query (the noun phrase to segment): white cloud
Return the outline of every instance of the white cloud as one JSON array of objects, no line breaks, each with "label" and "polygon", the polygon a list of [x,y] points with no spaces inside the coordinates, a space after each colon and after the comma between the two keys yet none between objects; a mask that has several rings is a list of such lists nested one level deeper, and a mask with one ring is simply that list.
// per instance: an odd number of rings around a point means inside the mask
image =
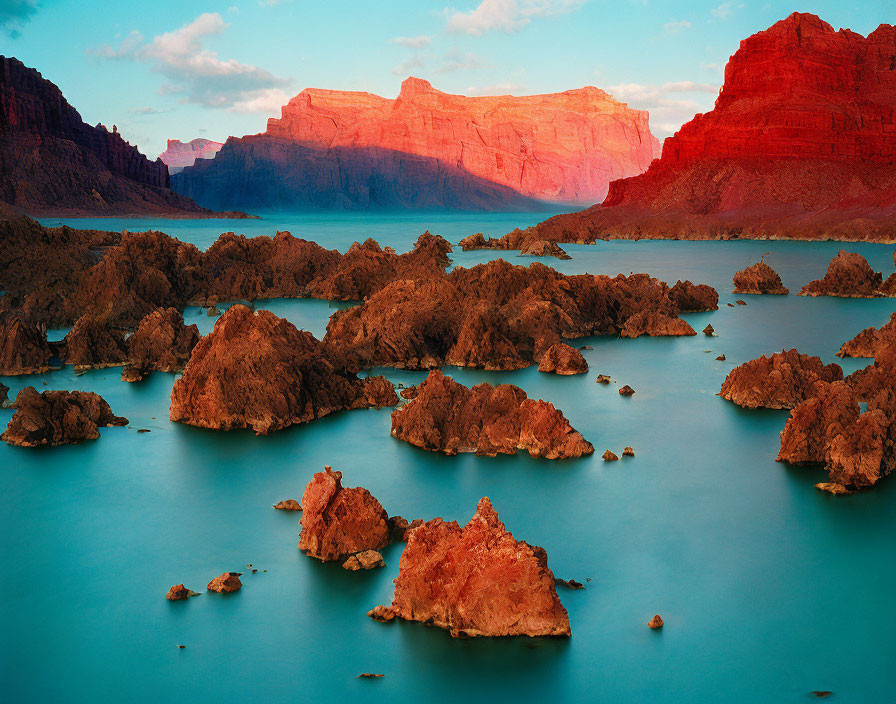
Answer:
[{"label": "white cloud", "polygon": [[168,111],[161,109],[157,109],[150,106],[143,106],[131,110],[131,113],[139,115],[151,115],[163,113]]},{"label": "white cloud", "polygon": [[420,56],[414,55],[408,59],[399,63],[392,68],[392,73],[399,76],[407,76],[417,70],[420,70],[424,68],[424,61]]},{"label": "white cloud", "polygon": [[682,20],[680,21],[672,21],[664,24],[664,29],[667,34],[677,34],[684,30],[692,27],[692,23],[686,20]]},{"label": "white cloud", "polygon": [[444,55],[439,66],[435,69],[434,73],[446,73],[467,70],[476,70],[489,67],[488,65],[472,52],[462,53],[453,48]]},{"label": "white cloud", "polygon": [[393,38],[389,40],[389,43],[399,45],[407,48],[416,50],[425,48],[430,46],[432,42],[431,36],[426,35],[421,35],[417,36],[409,37],[402,36]]},{"label": "white cloud", "polygon": [[88,52],[102,58],[139,61],[149,64],[154,71],[166,77],[169,81],[160,88],[160,94],[181,95],[183,101],[214,108],[222,108],[242,112],[266,112],[275,100],[280,100],[278,106],[286,103],[284,89],[290,82],[274,75],[264,69],[232,59],[221,60],[216,52],[206,49],[203,42],[208,38],[221,35],[229,26],[218,13],[204,13],[192,22],[176,30],[159,35],[146,44],[139,32],[131,32],[118,49],[105,45]]},{"label": "white cloud", "polygon": [[507,95],[511,94],[516,95],[523,94],[526,90],[526,86],[522,84],[510,82],[499,83],[499,84],[480,86],[471,86],[466,89],[465,94],[471,96],[486,96]]},{"label": "white cloud", "polygon": [[732,15],[736,6],[734,1],[729,1],[723,3],[709,11],[715,17],[721,19],[726,19]]},{"label": "white cloud", "polygon": [[689,81],[647,85],[634,83],[626,83],[607,87],[608,92],[617,99],[625,102],[634,108],[649,111],[651,128],[655,135],[661,139],[672,134],[699,112],[705,112],[712,108],[713,98],[718,91],[718,87]]},{"label": "white cloud", "polygon": [[587,0],[482,0],[476,8],[465,12],[450,8],[446,10],[446,29],[450,32],[478,36],[493,30],[501,30],[507,33],[517,32],[531,22],[532,18],[557,15],[573,11],[582,5]]},{"label": "white cloud", "polygon": [[289,102],[291,96],[284,91],[278,88],[272,88],[256,91],[250,96],[236,102],[228,108],[229,111],[240,113],[250,113],[279,114],[280,109]]}]

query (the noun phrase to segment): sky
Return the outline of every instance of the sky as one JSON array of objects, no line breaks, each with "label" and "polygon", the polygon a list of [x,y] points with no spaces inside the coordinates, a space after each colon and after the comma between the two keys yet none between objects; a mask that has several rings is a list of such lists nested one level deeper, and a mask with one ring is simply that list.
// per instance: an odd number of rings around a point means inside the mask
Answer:
[{"label": "sky", "polygon": [[305,87],[368,91],[388,97],[396,97],[402,80],[410,75],[425,78],[442,91],[470,95],[551,93],[594,84],[635,108],[649,110],[651,131],[662,141],[697,113],[711,109],[722,82],[724,65],[741,40],[796,11],[813,12],[837,28],[846,27],[865,35],[882,23],[896,23],[896,0],[817,0],[813,2],[769,0],[451,0],[259,0],[122,2],[118,0],[0,0],[0,54],[16,57],[55,83],[87,123],[115,124],[124,137],[153,159],[163,150],[169,137],[186,141],[198,137],[216,140],[264,131],[267,118],[280,115],[280,107]]}]

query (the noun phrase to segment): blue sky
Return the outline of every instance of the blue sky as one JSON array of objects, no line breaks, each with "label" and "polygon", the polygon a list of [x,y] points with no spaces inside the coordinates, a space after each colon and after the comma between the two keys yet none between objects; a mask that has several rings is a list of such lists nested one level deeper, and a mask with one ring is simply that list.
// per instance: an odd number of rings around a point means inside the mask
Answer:
[{"label": "blue sky", "polygon": [[896,23],[896,0],[790,2],[737,0],[452,0],[227,0],[223,2],[87,0],[0,0],[0,53],[15,56],[57,84],[88,123],[117,124],[123,136],[153,158],[164,148],[166,139],[204,137],[217,140],[264,131],[267,116],[279,115],[279,107],[304,87],[363,90],[393,97],[408,74],[426,78],[443,91],[468,94],[532,94],[596,85],[637,108],[650,110],[652,131],[662,140],[696,113],[710,109],[722,80],[722,67],[744,37],[769,26],[794,11],[814,12],[833,25],[866,34],[883,22]]}]

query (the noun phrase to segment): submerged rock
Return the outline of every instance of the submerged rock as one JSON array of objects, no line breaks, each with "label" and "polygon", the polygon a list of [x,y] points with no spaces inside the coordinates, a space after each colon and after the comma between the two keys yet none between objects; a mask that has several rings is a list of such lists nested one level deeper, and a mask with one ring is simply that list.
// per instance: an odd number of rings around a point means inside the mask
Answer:
[{"label": "submerged rock", "polygon": [[350,555],[369,550],[379,550],[389,543],[388,516],[378,501],[364,488],[343,488],[341,482],[342,472],[334,472],[328,465],[323,472],[316,473],[306,487],[302,500],[303,514],[301,521],[302,527],[298,547],[312,557],[325,561],[343,561]]},{"label": "submerged rock", "polygon": [[232,572],[226,572],[210,581],[207,586],[207,591],[214,591],[220,593],[227,593],[236,591],[241,589],[242,584],[239,578],[244,573]]},{"label": "submerged rock", "polygon": [[181,378],[175,381],[171,397],[171,420],[207,428],[225,430],[249,427],[261,435],[293,425],[308,422],[341,410],[396,405],[398,399],[390,383],[380,376],[362,379],[330,360],[323,345],[309,333],[297,330],[292,324],[268,311],[253,312],[245,306],[235,304],[216,322],[213,332],[201,339],[194,349]]},{"label": "submerged rock", "polygon": [[165,598],[171,601],[188,599],[188,598],[197,596],[200,594],[187,588],[182,584],[178,584],[171,587],[167,593]]},{"label": "submerged rock", "polygon": [[768,265],[761,261],[735,274],[733,278],[735,294],[764,294],[789,295],[789,290],[783,284],[778,274]]},{"label": "submerged rock", "polygon": [[835,495],[846,495],[854,493],[841,484],[828,482],[815,483],[815,488]]},{"label": "submerged rock", "polygon": [[99,438],[99,427],[127,425],[128,419],[114,415],[106,401],[96,393],[77,391],[47,390],[39,394],[35,388],[29,386],[20,390],[13,405],[16,411],[0,439],[11,445],[26,447],[71,444]]},{"label": "submerged rock", "polygon": [[796,349],[773,354],[770,358],[763,356],[745,363],[733,369],[726,378],[719,393],[721,397],[747,408],[791,409],[814,394],[814,384],[818,381],[834,382],[843,379],[842,369],[836,364],[824,365],[819,357],[800,354]]},{"label": "submerged rock", "polygon": [[287,499],[279,502],[273,506],[274,509],[290,511],[301,511],[302,507],[299,502],[293,499]]},{"label": "submerged rock", "polygon": [[385,623],[394,621],[396,614],[394,610],[390,607],[379,605],[367,612],[367,616],[377,621]]},{"label": "submerged rock", "polygon": [[567,580],[559,578],[555,578],[555,584],[569,589],[576,590],[580,590],[585,589],[585,585],[580,582],[571,579]]},{"label": "submerged rock", "polygon": [[495,387],[484,383],[469,389],[437,370],[433,370],[419,386],[417,398],[392,413],[392,436],[424,449],[452,455],[462,452],[475,452],[486,455],[516,454],[517,450],[527,450],[531,456],[551,459],[577,457],[593,453],[593,446],[574,430],[561,412],[548,402],[529,399],[523,390],[513,385],[503,384]]},{"label": "submerged rock", "polygon": [[401,558],[392,606],[376,612],[383,616],[389,612],[400,618],[434,625],[449,630],[454,637],[497,636],[570,636],[569,616],[557,596],[554,576],[547,564],[547,555],[543,549],[517,540],[509,533],[486,497],[480,501],[475,515],[462,530],[456,522],[446,522],[439,518],[427,522],[411,532]]},{"label": "submerged rock", "polygon": [[574,348],[564,343],[557,343],[549,348],[541,359],[538,368],[540,372],[555,373],[561,375],[571,375],[584,373],[588,372],[588,365],[582,354]]}]

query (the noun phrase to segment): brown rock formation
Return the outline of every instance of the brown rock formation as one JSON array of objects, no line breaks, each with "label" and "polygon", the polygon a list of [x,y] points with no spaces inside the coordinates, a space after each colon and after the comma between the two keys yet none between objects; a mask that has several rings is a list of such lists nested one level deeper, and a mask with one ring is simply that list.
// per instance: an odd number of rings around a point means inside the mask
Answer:
[{"label": "brown rock formation", "polygon": [[570,260],[572,257],[556,243],[542,240],[534,240],[527,243],[521,250],[519,256],[553,256],[561,260]]},{"label": "brown rock formation", "polygon": [[766,238],[893,240],[892,219],[896,210],[896,138],[891,118],[896,102],[896,77],[891,67],[896,27],[884,23],[865,38],[847,29],[838,31],[812,14],[795,14],[744,40],[726,66],[724,84],[713,109],[692,119],[663,144],[662,156],[644,174],[612,182],[604,203],[579,213],[559,215],[523,233],[511,233],[518,240],[546,240],[558,242],[591,242],[598,238],[655,238],[688,239]]},{"label": "brown rock formation", "polygon": [[614,453],[611,450],[607,449],[602,456],[602,458],[605,462],[610,461],[618,461],[619,457]]},{"label": "brown rock formation", "polygon": [[178,584],[171,587],[167,593],[165,598],[170,601],[185,600],[191,597],[198,596],[199,594],[187,588],[182,584]]},{"label": "brown rock formation", "polygon": [[341,561],[350,555],[369,550],[374,551],[385,547],[389,541],[388,516],[378,501],[364,488],[343,488],[341,482],[342,472],[334,472],[328,465],[324,472],[316,473],[306,487],[302,500],[303,514],[301,521],[302,528],[298,547],[310,556],[325,561]]},{"label": "brown rock formation", "polygon": [[415,519],[409,522],[401,516],[390,516],[388,521],[390,541],[395,542],[405,542],[409,531],[414,529],[423,524],[423,519]]},{"label": "brown rock formation", "polygon": [[865,258],[859,254],[840,250],[830,263],[826,275],[821,279],[813,281],[802,287],[799,295],[814,296],[873,297],[881,295],[882,275],[873,271]]},{"label": "brown rock formation", "polygon": [[161,161],[151,162],[121,137],[114,126],[111,132],[102,125],[94,127],[85,124],[76,110],[69,105],[56,86],[14,58],[0,57],[0,173],[4,174],[0,187],[0,199],[35,215],[138,214],[212,215],[209,211],[171,190],[167,167]]},{"label": "brown rock formation", "polygon": [[200,338],[198,328],[195,324],[186,327],[181,313],[176,308],[159,308],[144,317],[140,322],[136,331],[128,340],[127,366],[122,377],[125,381],[138,381],[151,371],[173,372],[183,370],[193,350]]},{"label": "brown rock formation", "polygon": [[8,401],[8,396],[9,388],[0,381],[0,408],[4,408],[7,407]]},{"label": "brown rock formation", "polygon": [[626,338],[636,338],[643,335],[654,336],[692,336],[697,334],[692,327],[684,320],[665,313],[651,312],[638,312],[627,320],[619,336]]},{"label": "brown rock formation", "polygon": [[683,331],[673,318],[679,312],[666,285],[644,274],[614,277],[583,275],[566,276],[537,262],[523,268],[498,260],[469,269],[455,268],[448,276],[396,281],[370,296],[362,305],[335,313],[328,324],[325,343],[354,367],[392,366],[410,369],[427,369],[445,364],[492,369],[519,369],[535,363],[551,346],[567,339],[596,334],[618,334],[629,319],[640,313],[661,313],[667,329]]},{"label": "brown rock formation", "polygon": [[788,295],[789,291],[782,283],[779,275],[768,265],[761,261],[736,273],[733,278],[734,288],[734,294],[765,294]]},{"label": "brown rock formation", "polygon": [[611,383],[611,378],[607,375],[601,374],[595,379],[596,383],[607,384]]},{"label": "brown rock formation", "polygon": [[664,625],[663,619],[657,613],[650,621],[648,625],[652,630],[661,629]]},{"label": "brown rock formation", "polygon": [[385,623],[394,621],[396,616],[395,612],[391,607],[387,607],[382,605],[379,605],[367,612],[368,617],[374,620]]},{"label": "brown rock formation", "polygon": [[763,356],[745,363],[732,370],[725,379],[719,395],[743,407],[754,408],[791,409],[814,394],[815,381],[833,382],[843,380],[842,369],[837,364],[824,365],[820,358],[799,354],[797,350],[793,349],[767,357]]},{"label": "brown rock formation", "polygon": [[688,280],[683,281],[679,280],[669,291],[669,297],[680,312],[704,312],[718,309],[718,292],[713,288],[705,284],[694,284]]},{"label": "brown rock formation", "polygon": [[226,572],[210,581],[207,586],[207,591],[214,591],[220,593],[230,593],[241,589],[242,584],[239,578],[244,573],[232,572]]},{"label": "brown rock formation", "polygon": [[860,414],[860,407],[851,388],[844,381],[836,381],[832,383],[816,382],[813,395],[794,407],[781,435],[781,448],[776,461],[785,461],[792,464],[824,464],[827,460],[828,451],[831,441],[846,428],[856,422]]},{"label": "brown rock formation", "polygon": [[383,556],[375,550],[365,550],[349,557],[342,565],[343,569],[354,571],[367,570],[386,566]]},{"label": "brown rock formation", "polygon": [[91,392],[50,390],[38,393],[35,388],[29,386],[20,390],[13,405],[16,411],[0,439],[11,445],[26,447],[71,444],[99,438],[98,428],[106,426],[122,426],[128,423],[126,418],[115,416],[106,401],[99,395]]},{"label": "brown rock formation", "polygon": [[274,509],[292,511],[301,511],[302,507],[299,502],[293,499],[287,499],[279,502],[273,506]]},{"label": "brown rock formation", "polygon": [[628,385],[625,385],[619,389],[618,393],[623,396],[630,396],[636,393],[634,389]]},{"label": "brown rock formation", "polygon": [[624,457],[634,457],[635,455],[633,448],[629,446],[626,446],[623,451],[623,453],[622,453]]},{"label": "brown rock formation", "polygon": [[181,378],[173,384],[170,420],[218,430],[252,428],[258,434],[264,434],[296,424],[304,423],[343,410],[396,404],[398,399],[388,382],[381,377],[361,379],[329,360],[322,345],[309,333],[297,330],[291,323],[267,311],[253,312],[243,305],[232,306],[216,323],[213,332],[202,338],[196,346]]},{"label": "brown rock formation", "polygon": [[896,311],[891,316],[889,321],[878,329],[871,327],[864,330],[851,340],[843,344],[836,355],[840,357],[875,357],[890,347],[896,348]]},{"label": "brown rock formation", "polygon": [[551,373],[562,375],[574,375],[588,372],[588,364],[580,352],[574,348],[564,343],[559,343],[550,347],[542,357],[538,368],[540,372]]},{"label": "brown rock formation", "polygon": [[546,95],[469,97],[438,92],[425,80],[411,77],[403,82],[399,96],[393,100],[367,93],[306,89],[289,101],[279,118],[270,118],[264,134],[229,139],[213,160],[201,161],[172,178],[175,188],[202,203],[231,207],[293,207],[386,208],[405,207],[483,209],[532,206],[534,200],[590,203],[604,198],[609,180],[642,172],[658,152],[658,142],[649,132],[646,113],[631,109],[594,87]]},{"label": "brown rock formation", "polygon": [[74,365],[76,372],[92,368],[101,368],[124,365],[128,355],[127,344],[124,332],[109,326],[105,320],[88,313],[80,317],[63,340],[61,357],[65,363]]},{"label": "brown rock formation", "polygon": [[508,532],[487,497],[479,502],[476,514],[462,530],[455,521],[448,523],[439,518],[429,521],[411,533],[401,557],[392,608],[372,612],[381,618],[390,613],[403,619],[422,622],[449,630],[452,636],[569,636],[571,632],[567,613],[557,596],[554,576],[547,564],[547,555],[543,549],[517,540]]},{"label": "brown rock formation", "polygon": [[53,353],[46,339],[45,330],[36,325],[28,323],[19,316],[0,309],[0,375],[18,375],[44,372],[48,370]]},{"label": "brown rock formation", "polygon": [[709,337],[714,336],[715,332],[713,326],[709,323],[703,330],[704,335],[709,336]]},{"label": "brown rock formation", "polygon": [[495,387],[488,384],[479,384],[470,389],[445,376],[438,370],[433,370],[418,387],[418,397],[392,413],[392,436],[421,448],[453,455],[459,452],[474,452],[485,455],[514,454],[520,449],[528,451],[531,456],[551,459],[577,457],[593,453],[593,446],[571,427],[567,419],[550,403],[528,399],[524,390],[506,383]]}]

